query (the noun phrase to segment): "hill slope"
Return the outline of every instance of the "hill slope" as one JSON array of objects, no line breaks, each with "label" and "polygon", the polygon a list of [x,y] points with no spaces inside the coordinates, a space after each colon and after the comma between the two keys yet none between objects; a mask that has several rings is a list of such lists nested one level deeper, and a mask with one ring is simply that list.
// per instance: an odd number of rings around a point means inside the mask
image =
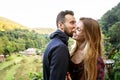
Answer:
[{"label": "hill slope", "polygon": [[43,34],[49,34],[55,31],[55,29],[51,28],[35,28],[31,29],[38,33]]},{"label": "hill slope", "polygon": [[0,31],[3,31],[15,29],[16,28],[25,29],[28,28],[24,26],[13,21],[3,17],[0,17]]},{"label": "hill slope", "polygon": [[12,30],[17,28],[22,29],[27,29],[31,31],[33,30],[38,33],[43,34],[49,34],[54,31],[56,30],[52,28],[29,28],[18,23],[16,23],[16,22],[6,18],[2,17],[0,17],[0,31]]}]

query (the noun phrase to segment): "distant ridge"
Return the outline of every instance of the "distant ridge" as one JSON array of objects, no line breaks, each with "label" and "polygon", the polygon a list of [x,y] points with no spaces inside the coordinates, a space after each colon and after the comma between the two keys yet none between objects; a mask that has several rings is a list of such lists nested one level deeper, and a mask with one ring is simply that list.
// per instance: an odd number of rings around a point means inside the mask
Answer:
[{"label": "distant ridge", "polygon": [[2,17],[0,17],[0,31],[4,31],[16,29],[16,28],[19,29],[17,28],[22,29],[28,29],[30,31],[34,30],[36,32],[42,34],[49,34],[55,31],[55,29],[51,28],[31,28],[24,26],[23,25],[9,19]]},{"label": "distant ridge", "polygon": [[27,27],[13,21],[9,19],[2,17],[0,17],[0,31],[12,30],[16,28],[24,29],[28,28]]},{"label": "distant ridge", "polygon": [[33,31],[34,29],[37,33],[44,34],[49,34],[55,31],[57,29],[49,28],[33,28]]}]

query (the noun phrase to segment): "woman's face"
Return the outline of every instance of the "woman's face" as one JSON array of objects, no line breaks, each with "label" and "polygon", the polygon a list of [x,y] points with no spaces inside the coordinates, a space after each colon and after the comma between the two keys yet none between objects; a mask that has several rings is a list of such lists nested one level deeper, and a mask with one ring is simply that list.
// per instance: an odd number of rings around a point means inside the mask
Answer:
[{"label": "woman's face", "polygon": [[82,21],[79,21],[76,26],[75,32],[73,34],[73,39],[77,40],[78,41],[85,39],[84,32],[84,25]]}]

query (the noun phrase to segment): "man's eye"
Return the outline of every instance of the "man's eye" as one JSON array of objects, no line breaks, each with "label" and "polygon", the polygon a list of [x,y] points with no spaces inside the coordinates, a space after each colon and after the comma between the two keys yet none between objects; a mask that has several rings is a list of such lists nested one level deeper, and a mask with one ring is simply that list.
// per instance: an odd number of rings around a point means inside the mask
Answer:
[{"label": "man's eye", "polygon": [[75,21],[73,21],[69,23],[74,24],[75,24]]}]

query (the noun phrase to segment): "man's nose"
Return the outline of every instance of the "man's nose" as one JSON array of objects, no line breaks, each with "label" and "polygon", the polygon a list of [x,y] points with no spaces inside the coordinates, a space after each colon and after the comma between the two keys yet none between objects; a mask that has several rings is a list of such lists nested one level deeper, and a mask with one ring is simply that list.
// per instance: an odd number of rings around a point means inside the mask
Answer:
[{"label": "man's nose", "polygon": [[73,30],[74,34],[76,32],[76,28],[74,28]]},{"label": "man's nose", "polygon": [[76,22],[73,27],[75,29],[77,25],[76,26]]}]

